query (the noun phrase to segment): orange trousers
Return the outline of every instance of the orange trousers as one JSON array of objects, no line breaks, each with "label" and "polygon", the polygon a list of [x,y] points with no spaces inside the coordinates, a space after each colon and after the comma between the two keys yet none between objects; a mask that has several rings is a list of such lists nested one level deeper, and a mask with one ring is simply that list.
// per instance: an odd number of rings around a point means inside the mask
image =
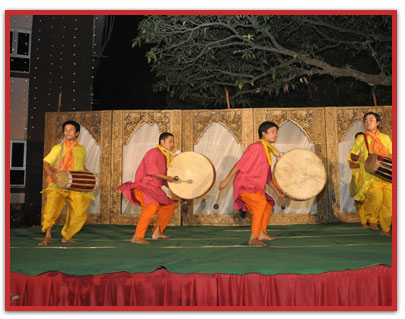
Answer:
[{"label": "orange trousers", "polygon": [[265,235],[267,233],[267,227],[270,217],[272,213],[272,206],[266,199],[265,194],[256,193],[244,192],[238,196],[245,204],[247,208],[252,215],[251,230],[254,236],[258,239],[261,229]]},{"label": "orange trousers", "polygon": [[153,228],[152,232],[159,226],[160,233],[162,233],[166,227],[173,213],[175,208],[175,204],[167,205],[161,205],[157,203],[150,204],[145,206],[143,198],[144,198],[143,192],[135,189],[134,191],[135,197],[141,204],[141,215],[138,221],[136,228],[135,236],[139,238],[144,238],[148,227],[157,212],[158,218],[157,222]]}]

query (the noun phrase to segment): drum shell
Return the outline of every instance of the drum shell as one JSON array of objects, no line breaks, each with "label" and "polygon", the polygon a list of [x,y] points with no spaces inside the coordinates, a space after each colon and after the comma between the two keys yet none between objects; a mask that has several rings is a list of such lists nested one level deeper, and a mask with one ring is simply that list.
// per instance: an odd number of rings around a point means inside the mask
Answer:
[{"label": "drum shell", "polygon": [[392,183],[392,161],[390,158],[382,156],[375,154],[369,154],[365,162],[365,169],[367,172],[384,180]]},{"label": "drum shell", "polygon": [[98,187],[99,183],[99,178],[94,174],[90,172],[84,171],[58,171],[56,174],[56,180],[57,178],[56,186],[59,188],[65,189],[73,191],[84,192],[90,192],[94,190]]}]

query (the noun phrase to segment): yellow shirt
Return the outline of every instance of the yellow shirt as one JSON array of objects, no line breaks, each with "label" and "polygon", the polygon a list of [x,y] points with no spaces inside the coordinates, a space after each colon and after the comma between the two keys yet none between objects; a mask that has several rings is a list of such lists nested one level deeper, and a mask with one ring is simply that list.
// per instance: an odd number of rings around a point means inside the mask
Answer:
[{"label": "yellow shirt", "polygon": [[[73,171],[84,171],[84,165],[86,158],[86,150],[83,145],[78,144],[72,151],[73,156],[74,160],[74,166]],[[48,154],[43,160],[43,161],[48,163],[52,170],[56,166],[61,148],[61,144],[60,143],[54,146],[53,146],[51,150]],[[90,192],[84,192],[70,191],[73,192],[82,194],[91,199],[95,199],[94,195]],[[65,189],[61,189],[57,187],[54,183],[50,183],[46,189],[47,190],[67,190]],[[61,159],[66,153],[68,148],[64,148]]]},{"label": "yellow shirt", "polygon": [[350,193],[351,197],[354,197],[358,192],[360,188],[362,183],[362,179],[361,172],[360,168],[353,168],[352,171],[352,176],[350,184]]},{"label": "yellow shirt", "polygon": [[[359,135],[356,139],[352,148],[349,153],[348,160],[352,162],[360,164],[359,173],[357,174],[361,175],[362,179],[357,188],[357,192],[353,198],[357,201],[362,201],[365,199],[365,195],[369,187],[374,180],[378,180],[379,178],[369,173],[365,170],[365,162],[368,156],[368,152],[363,135]],[[390,137],[384,133],[380,133],[378,137],[381,141],[390,155],[392,154],[392,143]],[[358,155],[361,153],[361,159],[357,162],[351,160],[351,154]],[[368,136],[368,144],[371,145],[372,139]]]}]

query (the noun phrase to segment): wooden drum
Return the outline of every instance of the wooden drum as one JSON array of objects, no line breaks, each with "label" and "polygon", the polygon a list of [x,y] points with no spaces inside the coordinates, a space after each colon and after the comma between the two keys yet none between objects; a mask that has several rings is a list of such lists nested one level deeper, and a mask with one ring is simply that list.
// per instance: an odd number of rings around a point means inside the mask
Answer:
[{"label": "wooden drum", "polygon": [[90,172],[86,171],[57,171],[56,174],[56,186],[59,188],[75,191],[84,192],[90,192],[94,190],[98,187],[99,183],[99,178],[94,174]]},{"label": "wooden drum", "polygon": [[369,154],[365,162],[365,168],[367,172],[376,176],[384,180],[392,183],[392,161],[390,158],[382,156],[375,154]]},{"label": "wooden drum", "polygon": [[315,196],[321,192],[326,183],[326,171],[323,163],[319,157],[314,153],[305,149],[293,149],[283,154],[276,162],[273,169],[273,180],[278,188],[292,199],[299,200],[307,200]]},{"label": "wooden drum", "polygon": [[167,176],[178,176],[179,180],[177,181],[168,183],[169,188],[174,194],[183,199],[192,199],[197,198],[207,193],[213,185],[215,181],[216,175],[214,166],[210,160],[204,155],[194,152],[183,152],[175,157],[172,161],[170,166],[167,171]]}]

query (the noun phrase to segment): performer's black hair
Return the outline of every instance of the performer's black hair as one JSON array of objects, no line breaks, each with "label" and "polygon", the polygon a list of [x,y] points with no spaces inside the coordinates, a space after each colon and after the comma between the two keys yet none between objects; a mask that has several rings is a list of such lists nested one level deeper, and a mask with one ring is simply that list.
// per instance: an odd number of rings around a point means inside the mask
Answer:
[{"label": "performer's black hair", "polygon": [[358,135],[364,135],[364,132],[357,132],[355,135],[355,139],[356,139]]},{"label": "performer's black hair", "polygon": [[160,134],[159,139],[159,145],[162,140],[164,141],[165,140],[170,136],[174,137],[173,134],[172,134],[168,132],[163,132],[165,133]]},{"label": "performer's black hair", "polygon": [[263,138],[262,137],[262,133],[267,133],[267,130],[273,127],[276,127],[278,131],[279,128],[278,125],[274,123],[269,121],[265,121],[259,126],[258,131],[259,139]]},{"label": "performer's black hair", "polygon": [[79,133],[80,131],[80,124],[74,121],[70,120],[69,121],[65,121],[62,126],[62,132],[64,132],[65,126],[68,125],[73,125],[75,127],[76,133]]},{"label": "performer's black hair", "polygon": [[[376,119],[376,121],[381,123],[381,118],[379,114],[374,112],[366,112],[368,113],[364,114],[363,121],[365,120],[368,115],[373,115]],[[379,130],[380,125],[378,123],[377,127]]]}]

